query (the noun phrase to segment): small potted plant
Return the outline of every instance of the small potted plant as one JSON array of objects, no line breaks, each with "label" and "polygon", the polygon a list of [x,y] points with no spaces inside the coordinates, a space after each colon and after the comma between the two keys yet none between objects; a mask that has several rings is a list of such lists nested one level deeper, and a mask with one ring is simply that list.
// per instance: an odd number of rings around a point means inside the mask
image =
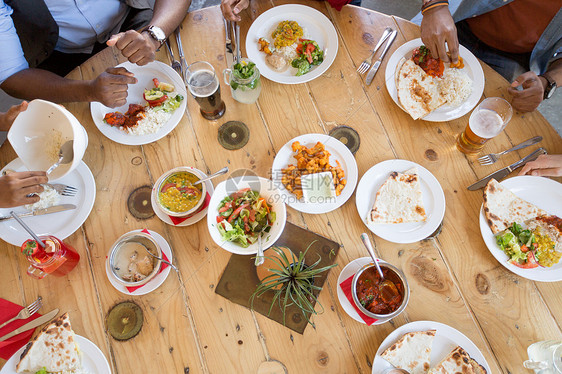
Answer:
[{"label": "small potted plant", "polygon": [[309,317],[309,315],[319,314],[315,309],[316,301],[323,308],[317,298],[318,293],[323,289],[314,284],[314,280],[322,273],[338,265],[334,264],[320,268],[316,268],[321,261],[320,256],[316,262],[310,265],[305,264],[305,256],[309,249],[313,243],[311,243],[304,252],[299,252],[298,258],[289,248],[273,246],[271,250],[274,251],[274,255],[265,257],[266,262],[261,266],[268,266],[265,264],[270,263],[269,268],[264,270],[269,274],[263,278],[250,298],[252,309],[255,298],[261,296],[267,292],[273,292],[273,296],[268,315],[270,314],[276,302],[283,313],[283,322],[285,325],[285,314],[288,307],[294,305],[301,311],[307,322],[314,326]]}]

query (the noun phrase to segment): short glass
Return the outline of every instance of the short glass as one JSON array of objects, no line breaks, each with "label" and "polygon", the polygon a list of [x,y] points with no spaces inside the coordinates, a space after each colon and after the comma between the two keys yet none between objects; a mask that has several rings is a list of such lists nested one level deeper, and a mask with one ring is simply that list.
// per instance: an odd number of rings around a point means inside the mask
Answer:
[{"label": "short glass", "polygon": [[511,118],[513,113],[511,105],[504,99],[497,97],[494,97],[483,100],[472,113],[465,131],[458,136],[456,145],[458,150],[466,154],[475,154],[481,151],[487,141],[496,136],[504,129]]},{"label": "short glass", "polygon": [[190,92],[200,107],[200,112],[205,119],[212,120],[218,119],[224,115],[226,109],[225,104],[221,97],[219,80],[212,65],[208,62],[200,61],[192,64],[187,68],[185,75],[188,88]]},{"label": "short glass", "polygon": [[41,279],[50,274],[54,276],[61,277],[66,276],[70,271],[74,269],[79,261],[80,257],[76,250],[67,244],[52,235],[46,235],[38,237],[47,245],[51,244],[54,248],[51,252],[47,253],[40,245],[34,254],[30,255],[26,255],[28,261],[30,265],[27,271],[27,274],[36,279]]},{"label": "short glass", "polygon": [[549,340],[534,343],[529,346],[527,351],[529,359],[523,363],[525,368],[534,370],[536,374],[562,374],[562,340]]},{"label": "short glass", "polygon": [[261,84],[260,73],[256,65],[252,66],[253,74],[247,78],[243,78],[240,73],[239,69],[253,63],[248,59],[242,58],[240,65],[236,64],[230,69],[225,69],[223,72],[225,83],[230,86],[232,97],[238,102],[246,104],[253,104],[258,98],[261,92]]}]

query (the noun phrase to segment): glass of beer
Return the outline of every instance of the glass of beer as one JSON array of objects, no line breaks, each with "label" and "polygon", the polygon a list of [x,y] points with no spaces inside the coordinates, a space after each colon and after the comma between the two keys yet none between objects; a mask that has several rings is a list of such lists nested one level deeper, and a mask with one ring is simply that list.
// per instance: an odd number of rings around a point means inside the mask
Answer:
[{"label": "glass of beer", "polygon": [[219,80],[212,65],[207,62],[201,61],[190,64],[186,71],[186,80],[188,88],[190,92],[200,106],[200,112],[205,119],[211,120],[215,120],[223,116],[226,109],[225,104],[221,98],[220,87]]},{"label": "glass of beer", "polygon": [[466,154],[476,154],[483,148],[485,143],[490,139],[498,135],[505,127],[510,120],[513,112],[510,104],[504,99],[497,97],[494,97],[483,100],[472,113],[465,131],[458,136],[456,145],[458,150]]}]

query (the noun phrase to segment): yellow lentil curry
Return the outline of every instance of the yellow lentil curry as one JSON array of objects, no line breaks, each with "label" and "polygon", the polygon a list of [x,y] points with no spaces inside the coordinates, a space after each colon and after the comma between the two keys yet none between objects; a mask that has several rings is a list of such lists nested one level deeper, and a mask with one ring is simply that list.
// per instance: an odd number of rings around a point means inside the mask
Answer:
[{"label": "yellow lentil curry", "polygon": [[280,48],[292,45],[293,44],[298,41],[299,38],[302,38],[303,34],[303,30],[296,21],[281,21],[275,30],[272,34],[272,38],[274,39],[274,45],[276,48]]},{"label": "yellow lentil curry", "polygon": [[171,175],[165,180],[159,193],[159,202],[164,208],[177,213],[186,212],[195,207],[200,200],[202,193],[200,185],[196,186],[192,184],[199,180],[199,178],[193,174],[188,172],[179,172]]}]

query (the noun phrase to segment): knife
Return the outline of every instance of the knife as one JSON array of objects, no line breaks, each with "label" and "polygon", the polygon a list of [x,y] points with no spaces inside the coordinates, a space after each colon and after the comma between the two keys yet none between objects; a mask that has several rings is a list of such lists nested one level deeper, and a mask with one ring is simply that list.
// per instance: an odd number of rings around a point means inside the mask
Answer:
[{"label": "knife", "polygon": [[390,35],[386,44],[379,58],[373,65],[369,71],[366,77],[366,84],[369,85],[372,83],[373,79],[379,68],[386,53],[396,37],[398,31],[394,30]]},{"label": "knife", "polygon": [[514,170],[522,166],[527,162],[535,160],[539,155],[548,153],[545,149],[541,147],[525,157],[518,161],[483,178],[475,183],[466,188],[469,190],[474,191],[479,189],[485,187],[488,182],[493,178],[499,181],[507,176]]},{"label": "knife", "polygon": [[225,55],[226,65],[227,69],[231,69],[234,63],[234,58],[232,45],[231,30],[231,21],[224,19],[225,29],[226,44],[225,45]]},{"label": "knife", "polygon": [[[18,214],[18,217],[23,217],[36,216],[64,211],[74,209],[76,209],[76,205],[72,204],[60,204],[62,205],[57,205],[49,207],[44,209],[40,209],[21,214]],[[11,216],[6,216],[4,217],[0,217],[0,222],[12,219],[14,218]]]},{"label": "knife", "polygon": [[4,341],[8,339],[25,331],[32,329],[45,323],[49,321],[57,315],[60,309],[55,309],[42,316],[33,320],[9,333],[0,338],[0,342]]},{"label": "knife", "polygon": [[178,26],[175,31],[175,35],[176,41],[178,48],[178,53],[180,61],[181,69],[182,73],[181,75],[185,83],[185,76],[187,71],[188,65],[185,58],[181,40],[180,30]]}]

